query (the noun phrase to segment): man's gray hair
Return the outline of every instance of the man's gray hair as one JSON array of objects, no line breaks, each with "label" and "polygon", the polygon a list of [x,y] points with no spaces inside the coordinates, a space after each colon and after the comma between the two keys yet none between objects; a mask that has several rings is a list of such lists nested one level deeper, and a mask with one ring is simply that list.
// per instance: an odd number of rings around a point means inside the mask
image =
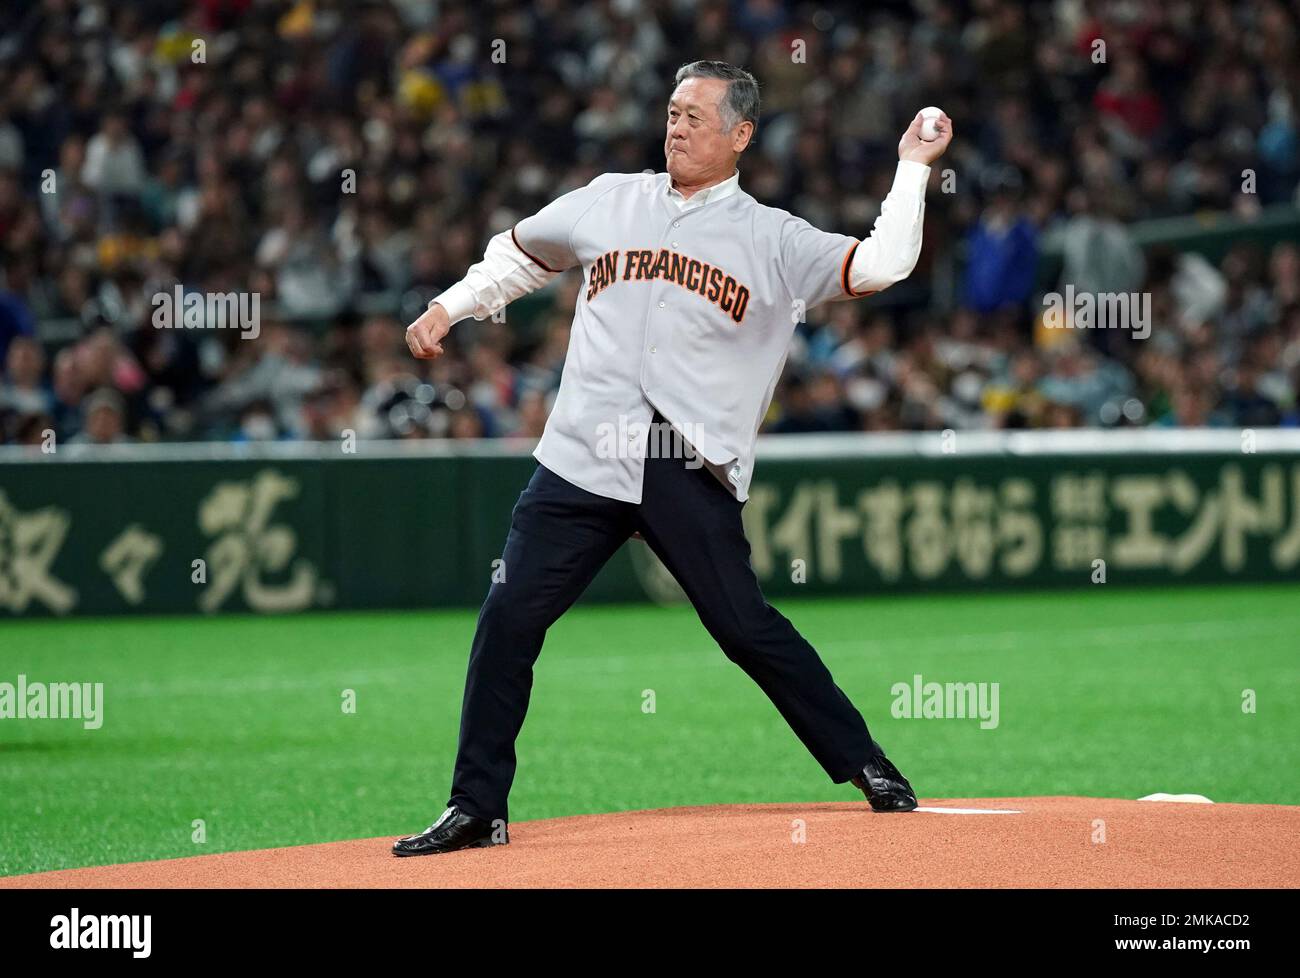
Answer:
[{"label": "man's gray hair", "polygon": [[753,75],[743,69],[721,61],[702,60],[683,65],[676,73],[675,86],[689,78],[714,78],[729,81],[727,92],[719,106],[724,132],[729,132],[743,120],[753,123],[756,131],[760,110],[760,99],[758,83]]}]

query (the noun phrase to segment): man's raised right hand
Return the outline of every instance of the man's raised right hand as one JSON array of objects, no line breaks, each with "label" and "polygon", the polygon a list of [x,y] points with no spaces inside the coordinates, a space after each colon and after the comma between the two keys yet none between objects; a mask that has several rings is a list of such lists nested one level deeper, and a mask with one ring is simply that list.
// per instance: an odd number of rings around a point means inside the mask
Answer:
[{"label": "man's raised right hand", "polygon": [[406,329],[406,342],[413,356],[420,359],[434,359],[443,354],[442,340],[450,330],[451,324],[448,313],[444,307],[436,302],[431,302],[427,310]]}]

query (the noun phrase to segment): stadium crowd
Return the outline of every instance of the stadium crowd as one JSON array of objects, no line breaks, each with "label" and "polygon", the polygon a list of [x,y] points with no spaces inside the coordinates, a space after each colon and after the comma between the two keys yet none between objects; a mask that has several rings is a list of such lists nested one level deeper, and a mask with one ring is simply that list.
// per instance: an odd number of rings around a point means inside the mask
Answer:
[{"label": "stadium crowd", "polygon": [[[323,0],[31,0],[0,11],[0,442],[38,444],[51,429],[61,441],[330,439],[349,429],[362,438],[538,437],[559,381],[580,275],[573,270],[499,321],[461,322],[442,359],[414,362],[403,345],[403,326],[480,257],[488,237],[601,172],[662,171],[663,111],[677,65],[704,56],[746,66],[759,78],[764,104],[755,144],[740,159],[742,189],[826,229],[866,236],[893,175],[898,137],[919,106],[941,104],[955,121],[955,144],[931,176],[923,254],[911,279],[869,300],[825,303],[800,323],[764,430],[778,432],[1152,425],[1296,425],[1300,369],[1300,249],[1294,241],[1234,244],[1218,259],[1137,243],[1132,222],[1214,211],[1249,221],[1272,204],[1300,205],[1300,4],[1280,0],[971,2],[783,3],[776,0],[497,0],[476,4]],[[1064,288],[1149,295],[1149,332],[1059,329],[1043,317],[1043,291]],[[258,330],[156,328],[154,299],[177,285],[199,293],[254,293],[262,300]]]}]

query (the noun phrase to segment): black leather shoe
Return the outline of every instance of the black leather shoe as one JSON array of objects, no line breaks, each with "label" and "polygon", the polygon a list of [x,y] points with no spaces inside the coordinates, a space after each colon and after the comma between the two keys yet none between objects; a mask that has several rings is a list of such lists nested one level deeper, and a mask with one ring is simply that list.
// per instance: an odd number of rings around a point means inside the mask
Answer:
[{"label": "black leather shoe", "polygon": [[450,852],[467,848],[480,848],[509,843],[508,831],[502,826],[502,837],[499,841],[493,839],[493,823],[464,813],[455,805],[447,808],[437,820],[422,833],[398,839],[393,845],[393,853],[397,856],[409,856]]},{"label": "black leather shoe", "polygon": [[879,744],[873,742],[876,753],[864,766],[859,775],[851,779],[851,783],[863,791],[874,812],[908,812],[918,807],[916,796],[910,784],[887,758]]}]

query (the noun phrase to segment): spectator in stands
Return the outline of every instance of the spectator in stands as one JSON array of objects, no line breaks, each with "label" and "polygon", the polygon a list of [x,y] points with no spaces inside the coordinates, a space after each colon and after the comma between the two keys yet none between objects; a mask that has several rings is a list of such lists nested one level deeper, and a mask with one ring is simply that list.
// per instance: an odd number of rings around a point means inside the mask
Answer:
[{"label": "spectator in stands", "polygon": [[50,412],[54,405],[53,395],[44,383],[45,354],[40,344],[30,337],[18,336],[10,342],[6,356],[4,373],[0,377],[0,411],[7,410],[22,414],[44,414]]},{"label": "spectator in stands", "polygon": [[113,388],[105,387],[93,392],[86,400],[84,409],[85,425],[82,431],[68,439],[69,445],[105,445],[126,443],[132,440],[125,432],[126,422],[126,407],[122,396]]},{"label": "spectator in stands", "polygon": [[114,108],[105,112],[101,129],[87,142],[84,162],[80,176],[85,185],[105,197],[137,197],[144,191],[148,177],[144,155],[138,142],[130,130],[126,113]]},{"label": "spectator in stands", "polygon": [[989,201],[969,235],[966,242],[967,260],[964,294],[965,302],[978,312],[991,312],[1005,307],[1023,304],[1029,299],[1035,281],[1038,254],[1037,231],[1024,214],[1019,200],[1021,179],[1014,169],[1006,168],[994,176],[989,193]]},{"label": "spectator in stands", "polygon": [[[411,363],[400,330],[475,262],[488,238],[597,174],[663,166],[645,121],[663,111],[662,79],[693,49],[757,68],[770,112],[741,178],[742,190],[831,230],[866,236],[897,161],[893,135],[920,105],[941,104],[961,123],[950,172],[932,173],[925,248],[908,288],[804,311],[765,430],[807,431],[1040,426],[1293,420],[1300,355],[1300,252],[1292,240],[1197,252],[1140,247],[1131,222],[1211,210],[1252,219],[1262,206],[1300,204],[1295,52],[1300,13],[1273,0],[1216,3],[1190,18],[1177,6],[1098,1],[1036,5],[1000,0],[807,8],[774,0],[733,4],[623,2],[585,7],[576,20],[555,5],[512,0],[466,7],[387,0],[270,4],[170,0],[162,6],[66,0],[5,5],[0,13],[0,366],[16,337],[39,341],[40,380],[31,384],[32,346],[21,345],[23,414],[10,407],[0,438],[27,441],[51,422],[62,443],[89,428],[92,390],[98,431],[169,440],[266,436],[266,410],[279,438],[360,438],[537,437],[559,381],[582,276],[576,270],[510,307],[507,322],[461,326],[435,364]],[[1143,343],[1100,329],[1063,360],[1031,326],[1042,310],[1038,288],[1059,247],[1065,266],[1051,285],[1152,295],[1152,336]],[[265,323],[256,341],[210,330],[154,330],[151,299],[181,284],[188,291],[257,293]],[[490,58],[494,38],[508,42],[506,62]],[[203,63],[193,61],[195,40],[207,40]]]}]

